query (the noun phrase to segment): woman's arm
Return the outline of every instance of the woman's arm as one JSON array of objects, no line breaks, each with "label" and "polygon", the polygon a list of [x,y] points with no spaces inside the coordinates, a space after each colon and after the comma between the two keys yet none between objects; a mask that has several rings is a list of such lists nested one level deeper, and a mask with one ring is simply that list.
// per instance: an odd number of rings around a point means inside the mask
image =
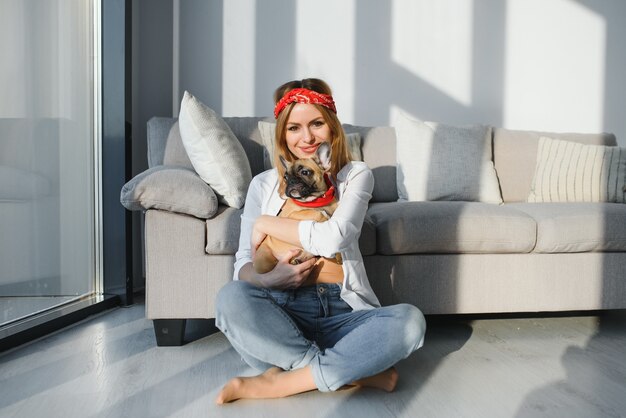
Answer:
[{"label": "woman's arm", "polygon": [[262,200],[265,193],[269,193],[271,188],[267,188],[258,176],[252,180],[249,188],[243,213],[241,217],[241,227],[238,251],[235,256],[234,275],[233,279],[247,281],[257,286],[280,289],[297,287],[308,277],[309,271],[317,260],[313,259],[299,265],[292,265],[288,263],[300,250],[295,250],[286,254],[273,270],[264,274],[257,274],[252,267],[253,251],[259,244],[253,246],[251,241],[255,234],[255,225],[257,220],[261,218],[276,218],[272,216],[262,215]]},{"label": "woman's arm", "polygon": [[281,259],[273,270],[267,273],[263,274],[256,273],[251,262],[244,265],[239,271],[239,278],[256,286],[275,289],[291,289],[299,287],[308,277],[311,269],[317,260],[313,258],[297,265],[291,265],[290,260],[298,254],[300,250],[296,249],[289,252]]},{"label": "woman's arm", "polygon": [[373,188],[373,175],[370,169],[363,164],[358,164],[347,174],[346,185],[340,203],[331,218],[325,222],[302,221],[265,215],[259,216],[254,223],[252,235],[252,254],[261,243],[267,234],[280,240],[298,247],[302,247],[310,253],[327,257],[331,257],[347,248],[360,234],[361,229]]},{"label": "woman's arm", "polygon": [[372,194],[374,183],[373,173],[364,163],[352,162],[345,176],[345,183],[338,207],[330,219],[325,222],[301,221],[298,226],[300,242],[303,248],[310,253],[327,257],[332,257],[338,252],[345,251],[359,237],[364,220]]},{"label": "woman's arm", "polygon": [[294,247],[301,247],[299,235],[299,221],[298,220],[267,215],[262,215],[256,219],[252,234],[251,244],[253,249],[253,253],[267,235],[274,237],[279,240],[294,245]]}]

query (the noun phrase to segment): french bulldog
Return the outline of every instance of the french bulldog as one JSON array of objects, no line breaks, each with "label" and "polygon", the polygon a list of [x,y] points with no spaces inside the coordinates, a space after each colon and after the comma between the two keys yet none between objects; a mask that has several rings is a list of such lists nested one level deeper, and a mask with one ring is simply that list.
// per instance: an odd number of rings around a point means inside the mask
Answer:
[{"label": "french bulldog", "polygon": [[[328,178],[331,163],[330,156],[330,144],[322,143],[312,158],[298,159],[291,163],[280,157],[281,162],[286,171],[279,192],[286,201],[278,216],[299,220],[313,220],[317,222],[328,221],[337,207],[337,200],[334,194],[334,188]],[[271,271],[286,252],[293,249],[293,245],[277,239],[268,235],[258,248],[253,261],[253,267],[257,273],[265,273]],[[303,250],[298,255],[291,259],[290,263],[296,265],[317,256]],[[341,256],[338,252],[335,258],[327,259],[330,263],[342,264]]]}]

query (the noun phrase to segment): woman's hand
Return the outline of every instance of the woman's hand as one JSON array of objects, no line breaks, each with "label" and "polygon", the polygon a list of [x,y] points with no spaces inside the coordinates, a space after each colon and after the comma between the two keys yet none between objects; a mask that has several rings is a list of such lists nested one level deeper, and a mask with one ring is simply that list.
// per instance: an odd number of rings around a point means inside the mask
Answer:
[{"label": "woman's hand", "polygon": [[288,289],[294,289],[299,287],[305,282],[318,258],[313,258],[297,265],[290,264],[291,259],[298,255],[302,251],[298,249],[294,249],[287,252],[278,262],[273,270],[262,275],[259,281],[264,287],[281,290]]}]

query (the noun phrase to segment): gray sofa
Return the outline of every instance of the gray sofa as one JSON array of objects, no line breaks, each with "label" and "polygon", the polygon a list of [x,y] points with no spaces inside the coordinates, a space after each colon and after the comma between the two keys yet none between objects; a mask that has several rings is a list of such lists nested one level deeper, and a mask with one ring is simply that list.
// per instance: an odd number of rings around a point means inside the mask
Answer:
[{"label": "gray sofa", "polygon": [[[426,314],[455,314],[592,310],[626,308],[626,205],[613,203],[526,203],[535,169],[539,133],[492,128],[493,156],[504,204],[500,205],[475,202],[397,202],[395,132],[392,127],[366,127],[345,125],[345,131],[361,133],[363,158],[373,170],[375,181],[373,196],[360,239],[360,245],[372,287],[383,305],[404,302],[416,305]],[[241,209],[219,206],[217,213],[209,219],[152,207],[145,212],[146,316],[154,320],[158,345],[181,345],[186,318],[214,318],[215,296],[220,287],[232,279],[234,255],[237,249]],[[171,118],[152,118],[148,123],[149,170],[186,169],[191,177],[195,174],[183,148],[176,120]],[[264,170],[264,149],[257,126],[258,118],[224,118],[247,152],[253,175]],[[613,134],[550,134],[551,137],[591,144],[617,145]]]}]

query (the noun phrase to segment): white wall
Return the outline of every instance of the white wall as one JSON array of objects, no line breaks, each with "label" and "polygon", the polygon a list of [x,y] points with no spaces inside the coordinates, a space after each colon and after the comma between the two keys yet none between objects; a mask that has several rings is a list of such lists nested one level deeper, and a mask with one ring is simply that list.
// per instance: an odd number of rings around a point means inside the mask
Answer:
[{"label": "white wall", "polygon": [[226,1],[170,0],[179,22],[172,26],[175,47],[172,114],[177,112],[177,104],[186,88],[225,116],[271,115],[272,111],[271,97],[275,87],[287,80],[313,76],[325,78],[334,89],[340,117],[344,122],[368,125],[390,124],[394,113],[400,109],[420,118],[455,124],[482,123],[517,129],[593,132],[608,131],[616,134],[621,145],[626,146],[626,118],[622,117],[626,104],[626,48],[621,47],[621,40],[626,38],[626,3],[618,0],[381,0],[297,0],[230,0]]}]

